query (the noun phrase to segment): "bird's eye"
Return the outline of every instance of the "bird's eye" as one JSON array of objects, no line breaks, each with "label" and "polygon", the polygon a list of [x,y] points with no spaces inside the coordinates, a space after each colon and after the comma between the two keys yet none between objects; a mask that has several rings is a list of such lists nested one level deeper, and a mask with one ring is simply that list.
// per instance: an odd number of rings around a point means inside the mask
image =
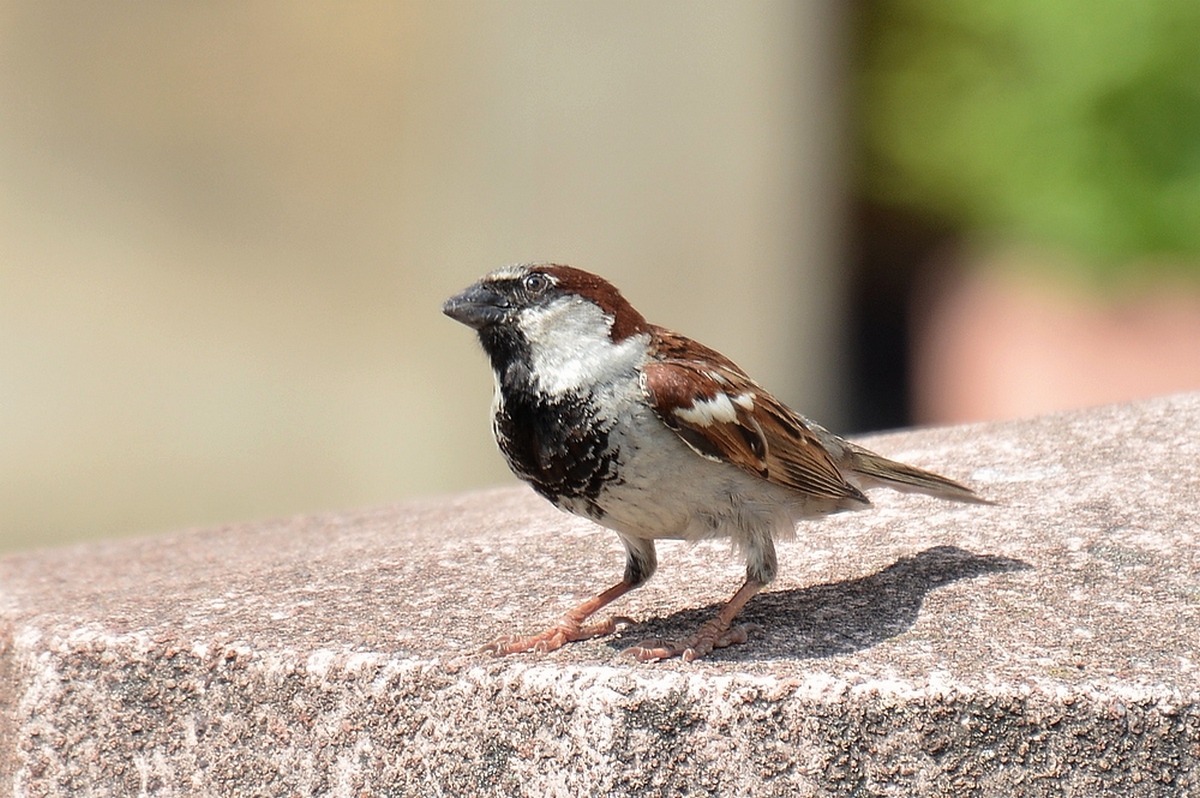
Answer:
[{"label": "bird's eye", "polygon": [[545,291],[550,286],[550,280],[545,275],[538,273],[531,273],[523,279],[522,284],[525,290],[532,295],[536,295]]}]

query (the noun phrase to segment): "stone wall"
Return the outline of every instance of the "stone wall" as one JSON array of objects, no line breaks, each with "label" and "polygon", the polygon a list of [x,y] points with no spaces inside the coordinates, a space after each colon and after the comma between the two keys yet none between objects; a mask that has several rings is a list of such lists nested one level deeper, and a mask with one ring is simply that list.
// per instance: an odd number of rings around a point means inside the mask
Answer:
[{"label": "stone wall", "polygon": [[866,441],[881,452],[961,478],[999,504],[971,506],[876,490],[874,508],[806,523],[780,548],[781,576],[743,615],[764,628],[747,642],[695,663],[636,664],[619,654],[631,641],[688,633],[739,585],[742,568],[723,543],[660,544],[660,573],[614,607],[637,621],[616,637],[574,644],[549,655],[493,659],[472,652],[499,633],[536,631],[573,603],[617,579],[623,559],[613,534],[559,513],[521,487],[381,507],[23,554],[0,559],[0,793],[15,795],[766,795],[1180,795],[1200,793],[1200,578],[1200,393],[1013,422],[898,433]]}]

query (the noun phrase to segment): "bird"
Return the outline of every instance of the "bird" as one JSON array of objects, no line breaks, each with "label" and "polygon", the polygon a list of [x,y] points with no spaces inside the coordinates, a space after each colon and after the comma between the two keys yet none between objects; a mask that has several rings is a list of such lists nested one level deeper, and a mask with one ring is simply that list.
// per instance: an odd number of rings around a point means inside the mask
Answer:
[{"label": "bird", "polygon": [[646,640],[624,651],[644,662],[678,657],[691,663],[719,648],[746,642],[756,625],[733,623],[742,607],[778,575],[775,540],[794,536],[798,521],[871,506],[865,489],[881,486],[965,502],[989,503],[967,486],[942,475],[886,458],[832,433],[784,404],[720,352],[644,318],[609,281],[581,269],[553,263],[525,263],[498,268],[443,303],[444,314],[476,331],[493,373],[492,433],[510,470],[555,506],[615,531],[626,552],[622,579],[573,608],[539,634],[501,636],[480,650],[499,656],[522,652],[547,653],[572,642],[613,634],[628,617],[592,618],[615,599],[644,584],[657,569],[656,540],[728,537],[747,565],[743,584],[720,610],[692,634],[669,640]]}]

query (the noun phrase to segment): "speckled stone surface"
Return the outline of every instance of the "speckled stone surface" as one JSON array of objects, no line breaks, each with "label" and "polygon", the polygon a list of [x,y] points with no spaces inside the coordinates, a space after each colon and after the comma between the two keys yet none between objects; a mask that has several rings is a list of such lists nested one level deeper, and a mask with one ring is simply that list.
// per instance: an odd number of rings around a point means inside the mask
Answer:
[{"label": "speckled stone surface", "polygon": [[637,664],[618,655],[632,641],[691,632],[740,584],[741,568],[723,543],[660,543],[660,572],[613,608],[639,621],[616,638],[581,642],[549,655],[492,659],[471,653],[500,632],[536,632],[574,602],[615,581],[623,565],[615,535],[558,512],[520,487],[386,507],[10,556],[0,561],[0,794],[11,795],[886,795],[1200,795],[1200,393],[1000,424],[908,432],[867,440],[877,450],[969,481],[999,506],[967,506],[878,490],[873,509],[804,524],[780,550],[781,578],[743,614],[766,628],[747,643],[696,663]]}]

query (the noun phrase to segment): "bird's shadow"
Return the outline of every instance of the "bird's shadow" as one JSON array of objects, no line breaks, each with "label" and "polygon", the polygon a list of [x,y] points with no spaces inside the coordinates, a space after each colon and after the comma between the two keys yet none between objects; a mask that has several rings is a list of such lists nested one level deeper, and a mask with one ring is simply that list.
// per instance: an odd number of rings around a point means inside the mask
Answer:
[{"label": "bird's shadow", "polygon": [[[734,660],[823,658],[852,653],[901,634],[913,626],[926,594],[935,589],[962,579],[997,573],[1027,570],[1033,567],[1021,560],[992,555],[978,555],[954,546],[937,546],[900,560],[870,576],[809,587],[767,592],[755,597],[739,616],[739,622],[760,624],[765,631],[752,636],[749,644],[714,651],[709,658]],[[635,625],[608,644],[620,650],[644,638],[677,639],[691,634],[721,608],[720,603],[701,608],[684,610]]]}]

